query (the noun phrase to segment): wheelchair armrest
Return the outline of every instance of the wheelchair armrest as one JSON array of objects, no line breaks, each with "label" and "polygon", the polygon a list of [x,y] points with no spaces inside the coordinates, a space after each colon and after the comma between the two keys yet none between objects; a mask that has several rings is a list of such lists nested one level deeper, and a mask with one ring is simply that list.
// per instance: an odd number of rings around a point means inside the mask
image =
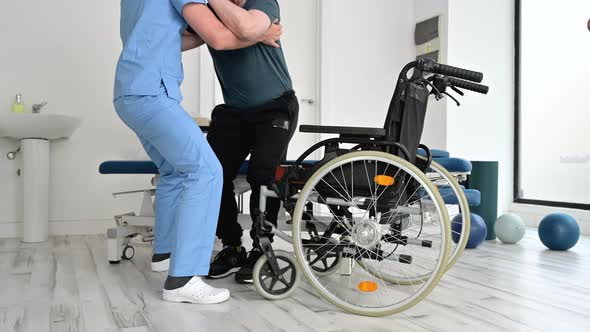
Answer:
[{"label": "wheelchair armrest", "polygon": [[386,136],[386,130],[383,128],[376,128],[354,127],[332,126],[308,125],[300,125],[300,132],[311,133],[334,134],[353,136],[383,137]]}]

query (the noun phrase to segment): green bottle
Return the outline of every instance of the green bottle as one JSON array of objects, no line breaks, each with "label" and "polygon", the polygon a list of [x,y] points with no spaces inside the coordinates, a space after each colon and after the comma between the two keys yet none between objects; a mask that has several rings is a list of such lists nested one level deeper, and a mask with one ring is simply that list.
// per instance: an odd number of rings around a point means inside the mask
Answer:
[{"label": "green bottle", "polygon": [[12,107],[12,112],[17,113],[24,113],[25,111],[25,107],[21,93],[16,95],[16,100]]}]

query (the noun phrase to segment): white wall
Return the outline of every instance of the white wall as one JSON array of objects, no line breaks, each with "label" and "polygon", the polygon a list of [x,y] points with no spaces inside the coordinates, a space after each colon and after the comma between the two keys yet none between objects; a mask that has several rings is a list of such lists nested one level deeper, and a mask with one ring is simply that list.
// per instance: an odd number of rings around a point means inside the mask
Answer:
[{"label": "white wall", "polygon": [[513,199],[512,195],[513,181],[514,95],[514,1],[508,0],[487,1],[483,0],[449,0],[448,27],[448,64],[484,72],[484,83],[490,86],[490,93],[485,96],[467,92],[460,108],[455,107],[452,101],[447,101],[447,147],[452,154],[473,160],[499,161],[499,189],[498,208],[500,212],[507,211]]},{"label": "white wall", "polygon": [[514,64],[514,1],[510,0],[487,1],[483,0],[415,0],[416,23],[437,15],[443,15],[442,44],[442,53],[441,62],[456,66],[482,71],[484,75],[484,83],[490,86],[489,94],[484,96],[468,92],[460,100],[462,104],[458,109],[452,100],[436,103],[431,98],[422,142],[432,147],[448,149],[453,155],[472,160],[499,161],[499,195],[498,208],[500,213],[508,210],[512,201],[513,172]]},{"label": "white wall", "polygon": [[[128,212],[136,207],[136,199],[112,198],[110,192],[147,187],[148,176],[100,176],[97,171],[100,161],[112,159],[133,159],[145,157],[135,137],[117,118],[112,107],[112,87],[115,65],[120,49],[118,30],[120,0],[92,2],[64,0],[56,2],[38,2],[4,1],[0,6],[0,37],[3,47],[0,57],[0,112],[9,111],[15,93],[22,93],[28,106],[43,100],[49,101],[46,112],[76,115],[83,119],[83,125],[70,140],[53,142],[51,155],[50,228],[51,233],[84,233],[101,232],[116,213]],[[404,0],[368,0],[361,5],[353,0],[326,0],[323,37],[325,71],[324,94],[325,106],[323,123],[366,126],[381,126],[394,88],[396,76],[403,65],[415,57],[413,45],[414,4]],[[19,236],[22,215],[21,180],[16,174],[20,160],[11,161],[1,158],[0,163],[0,236]],[[186,77],[183,87],[186,110],[198,115],[200,106],[211,106],[214,87],[199,90],[199,51],[184,58]],[[18,147],[16,142],[0,139],[0,156]],[[210,77],[204,77],[202,83],[214,84]],[[199,93],[208,95],[199,100]]]},{"label": "white wall", "polygon": [[[421,142],[431,148],[440,149],[445,149],[447,145],[447,128],[446,124],[447,112],[447,103],[443,100],[437,102],[431,95],[429,103]],[[446,63],[448,54],[447,45],[448,33],[447,28],[448,6],[448,0],[414,0],[415,23],[421,22],[440,15],[441,27],[439,33],[439,37],[441,41],[441,48],[439,52],[439,62]]]},{"label": "white wall", "polygon": [[[115,213],[128,212],[135,207],[135,199],[113,199],[110,192],[147,187],[147,176],[102,176],[97,173],[100,161],[111,159],[133,159],[144,155],[136,138],[118,119],[112,106],[112,93],[115,65],[121,46],[119,38],[119,0],[89,1],[62,0],[58,1],[3,1],[0,5],[0,40],[2,44],[0,55],[0,112],[9,112],[16,92],[23,93],[28,109],[34,102],[49,101],[46,112],[74,115],[82,118],[83,124],[70,140],[53,142],[51,155],[50,226],[53,233],[101,231]],[[15,174],[21,160],[7,161],[3,155],[17,147],[16,142],[0,138],[0,236],[18,236],[22,216],[21,179]],[[187,77],[184,87],[186,109],[194,113],[198,112],[198,53],[185,56],[185,70]],[[85,225],[71,224],[76,220],[83,220]]]},{"label": "white wall", "polygon": [[353,0],[325,0],[323,10],[322,55],[323,59],[322,78],[322,124],[352,126],[382,127],[399,72],[404,65],[415,58],[415,52],[413,39],[414,25],[414,4],[409,0],[366,0],[361,2]]}]

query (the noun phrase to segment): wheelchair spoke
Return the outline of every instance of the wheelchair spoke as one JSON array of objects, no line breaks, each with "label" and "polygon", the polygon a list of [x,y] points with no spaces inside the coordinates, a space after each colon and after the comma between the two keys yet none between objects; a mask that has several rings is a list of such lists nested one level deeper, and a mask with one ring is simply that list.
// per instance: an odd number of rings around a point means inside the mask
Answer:
[{"label": "wheelchair spoke", "polygon": [[[310,178],[298,198],[311,203],[307,205],[311,218],[301,219],[303,204],[299,204],[293,217],[294,232],[300,232],[294,237],[296,254],[301,260],[304,274],[320,293],[343,307],[352,307],[362,310],[402,306],[420,300],[419,295],[431,289],[430,285],[438,280],[444,266],[442,258],[449,254],[445,230],[449,227],[443,214],[444,205],[439,205],[440,195],[436,198],[428,194],[438,194],[426,176],[404,162],[398,162],[400,158],[382,153],[360,151],[339,157],[327,163]],[[390,184],[379,180],[378,175],[392,177],[395,181]]]}]

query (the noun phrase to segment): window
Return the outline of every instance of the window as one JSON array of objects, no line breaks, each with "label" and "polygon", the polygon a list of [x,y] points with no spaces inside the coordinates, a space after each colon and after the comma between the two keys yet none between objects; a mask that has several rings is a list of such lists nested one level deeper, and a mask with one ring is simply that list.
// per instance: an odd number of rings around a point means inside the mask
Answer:
[{"label": "window", "polygon": [[516,95],[515,198],[517,202],[590,209],[590,32],[587,26],[590,15],[590,0],[572,0],[565,2],[549,0],[517,0],[516,35],[517,58],[516,71]]}]

